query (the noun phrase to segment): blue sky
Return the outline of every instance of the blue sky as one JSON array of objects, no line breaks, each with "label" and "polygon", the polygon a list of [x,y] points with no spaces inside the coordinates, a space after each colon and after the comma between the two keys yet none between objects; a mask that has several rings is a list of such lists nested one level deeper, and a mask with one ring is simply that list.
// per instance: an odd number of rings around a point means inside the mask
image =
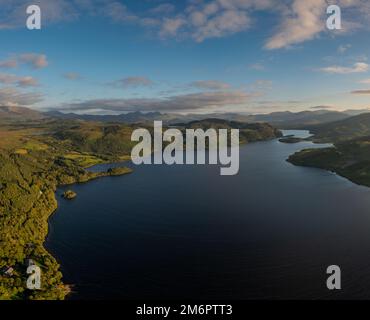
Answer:
[{"label": "blue sky", "polygon": [[[22,0],[0,0],[0,104],[25,106],[37,109],[54,109],[69,112],[96,113],[120,113],[140,110],[151,111],[193,113],[230,111],[260,113],[285,110],[296,111],[313,109],[322,106],[336,110],[370,108],[370,5],[368,0],[348,0],[330,1],[342,8],[342,31],[329,31],[326,27],[326,14],[327,2],[323,0],[194,0],[172,1],[150,0],[123,1],[107,0],[36,0],[31,2]],[[29,4],[39,4],[42,14],[42,30],[26,30],[26,8]]]}]

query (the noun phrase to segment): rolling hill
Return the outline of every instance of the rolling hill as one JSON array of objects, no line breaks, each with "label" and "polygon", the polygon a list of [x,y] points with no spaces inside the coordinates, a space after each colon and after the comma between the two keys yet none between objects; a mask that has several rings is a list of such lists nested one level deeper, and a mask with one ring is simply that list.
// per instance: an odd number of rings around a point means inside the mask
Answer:
[{"label": "rolling hill", "polygon": [[23,107],[11,106],[0,106],[0,120],[39,120],[47,117],[48,116],[40,112],[27,108]]},{"label": "rolling hill", "polygon": [[313,138],[314,142],[333,142],[335,147],[320,149],[308,149],[300,151],[289,157],[288,161],[296,165],[319,168],[332,171],[356,183],[370,187],[370,113],[362,114],[343,120],[317,126],[310,128],[311,132],[315,134]]},{"label": "rolling hill", "polygon": [[259,114],[233,113],[229,112],[223,113],[191,114],[178,114],[170,113],[150,112],[146,113],[142,112],[133,112],[117,115],[82,115],[71,113],[65,113],[54,111],[46,113],[47,116],[65,119],[77,119],[91,121],[127,123],[130,124],[152,122],[155,120],[161,120],[164,124],[169,125],[182,122],[200,121],[206,119],[221,119],[225,120],[250,123],[263,122],[267,122],[281,129],[295,129],[304,128],[307,126],[315,125],[345,119],[352,116],[346,112],[340,112],[328,110],[316,110],[314,111],[292,112],[275,112],[268,114]]},{"label": "rolling hill", "polygon": [[338,142],[345,141],[366,136],[370,136],[370,113],[365,113],[348,118],[342,120],[320,125],[307,127],[311,132],[315,134],[314,140],[322,142]]},{"label": "rolling hill", "polygon": [[241,122],[218,119],[203,119],[205,120],[200,120],[177,124],[175,126],[185,129],[201,129],[206,130],[210,128],[217,129],[239,129],[240,139],[240,143],[246,143],[267,140],[283,136],[279,130],[267,123],[245,123]]}]

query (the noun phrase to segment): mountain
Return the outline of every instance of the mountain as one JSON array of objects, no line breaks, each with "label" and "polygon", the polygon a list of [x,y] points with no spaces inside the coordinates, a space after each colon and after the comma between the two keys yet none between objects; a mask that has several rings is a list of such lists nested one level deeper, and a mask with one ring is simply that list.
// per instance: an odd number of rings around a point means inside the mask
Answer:
[{"label": "mountain", "polygon": [[268,122],[277,127],[284,129],[297,129],[304,128],[309,125],[321,124],[344,119],[349,117],[348,114],[336,111],[320,110],[315,111],[304,111],[295,113],[293,112],[276,112],[264,115],[263,114],[259,115],[250,116],[251,121],[264,122]]},{"label": "mountain", "polygon": [[346,141],[357,138],[366,136],[370,136],[370,113],[366,113],[351,117],[346,119],[325,124],[318,125],[307,128],[315,135],[314,139],[318,141],[329,142],[335,142]]},{"label": "mountain", "polygon": [[365,113],[346,119],[326,124],[322,124],[308,129],[315,134],[313,140],[317,142],[333,142],[335,147],[314,149],[305,149],[290,156],[288,161],[296,165],[320,168],[332,171],[358,184],[365,185],[370,187],[370,113]]},{"label": "mountain", "polygon": [[120,122],[129,124],[151,122],[155,120],[162,120],[166,125],[182,122],[200,121],[206,119],[220,119],[232,121],[252,123],[259,122],[267,122],[282,129],[296,129],[303,128],[308,125],[320,124],[344,119],[350,117],[347,113],[334,111],[322,110],[306,111],[296,113],[290,112],[276,112],[268,114],[259,114],[253,115],[242,113],[219,113],[197,114],[186,114],[186,115],[166,113],[154,112],[145,113],[141,112],[135,112],[117,115],[80,115],[72,113],[50,112],[46,113],[49,116],[67,119],[76,119],[92,121],[109,122]]},{"label": "mountain", "polygon": [[369,109],[355,109],[351,110],[346,110],[342,112],[345,113],[351,116],[354,116],[366,113],[369,113],[370,111]]},{"label": "mountain", "polygon": [[49,116],[66,119],[76,119],[89,121],[110,122],[135,123],[139,123],[151,121],[156,120],[161,120],[162,118],[166,118],[166,115],[156,112],[142,113],[144,112],[134,112],[125,114],[113,115],[92,115],[86,114],[82,115],[73,113],[64,113],[57,111],[52,111],[45,114]]},{"label": "mountain", "polygon": [[0,106],[0,120],[38,120],[42,119],[46,117],[46,115],[38,111],[23,107],[9,106]]},{"label": "mountain", "polygon": [[[55,118],[67,120],[79,120],[100,122],[113,123],[135,124],[139,123],[144,124],[149,124],[156,120],[161,120],[166,125],[172,125],[178,123],[184,123],[209,119],[219,119],[247,123],[266,122],[280,129],[306,129],[306,128],[346,119],[351,117],[351,111],[342,112],[327,110],[321,110],[296,112],[275,112],[268,114],[257,114],[253,115],[244,113],[219,113],[197,114],[182,114],[151,112],[134,112],[116,115],[83,115],[72,113],[64,113],[57,111],[53,111],[42,113],[28,108],[18,107],[0,106],[0,120],[39,120],[45,118]],[[354,113],[360,113],[365,110],[355,110]]]},{"label": "mountain", "polygon": [[282,133],[271,125],[267,123],[249,123],[233,121],[226,120],[220,119],[205,119],[203,120],[192,121],[187,123],[182,123],[176,124],[176,128],[177,127],[184,129],[201,129],[206,130],[210,128],[217,129],[239,129],[240,143],[245,143],[258,141],[262,141],[276,138],[282,136]]}]

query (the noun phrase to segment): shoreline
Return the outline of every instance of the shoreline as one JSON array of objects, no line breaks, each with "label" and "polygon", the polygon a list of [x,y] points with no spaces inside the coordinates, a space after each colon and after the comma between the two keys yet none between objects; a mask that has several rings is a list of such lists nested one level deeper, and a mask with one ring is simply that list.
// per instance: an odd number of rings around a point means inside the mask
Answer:
[{"label": "shoreline", "polygon": [[[322,148],[306,148],[298,151],[289,156],[286,161],[290,163],[295,166],[305,167],[318,169],[327,171],[332,173],[358,186],[366,188],[370,188],[370,180],[365,181],[363,177],[356,175],[356,171],[350,171],[352,166],[357,165],[362,163],[359,160],[348,166],[345,165],[339,166],[335,164],[335,158],[330,158],[330,154],[328,159],[325,159],[325,152],[329,153],[330,152],[334,151],[334,155],[341,153],[338,149],[334,142],[320,142],[320,140],[315,140],[315,134],[304,140],[312,142],[311,143],[315,144],[324,144],[329,146]],[[324,160],[319,158],[320,155]]]},{"label": "shoreline", "polygon": [[[88,170],[96,166],[105,165],[116,165],[123,164],[128,161],[126,156],[119,161],[106,161],[84,167],[84,169],[87,173],[94,174],[89,179],[81,181],[74,181],[70,183],[65,183],[56,185],[54,193],[54,199],[56,203],[56,208],[48,215],[47,220],[48,229],[43,244],[43,248],[55,259],[59,266],[59,270],[62,269],[62,263],[57,258],[55,254],[51,248],[46,245],[50,236],[52,228],[51,227],[51,218],[57,213],[59,206],[59,201],[57,191],[63,187],[76,185],[88,183],[93,180],[106,177],[117,177],[126,175],[134,172],[134,170],[130,168],[122,166],[117,168],[123,168],[127,170],[127,171],[117,174],[110,174],[106,171],[100,171],[96,172]],[[66,293],[63,299],[68,299],[69,296],[73,295],[75,291],[71,290],[77,284],[68,284],[64,283],[62,271],[62,283],[65,288],[67,288]],[[249,142],[245,141],[240,143],[241,146],[246,146],[250,144],[267,142],[274,140],[278,141],[279,137],[273,137],[262,140],[253,141]]]},{"label": "shoreline", "polygon": [[[59,207],[59,203],[58,196],[57,192],[59,188],[63,187],[89,183],[91,181],[96,180],[100,178],[111,177],[118,177],[133,173],[132,169],[125,167],[120,167],[128,170],[119,174],[111,175],[103,171],[94,176],[87,180],[81,181],[76,181],[71,183],[61,184],[55,186],[54,195],[54,200],[56,204],[56,208],[52,211],[50,213],[47,217],[47,233],[42,244],[43,248],[45,249],[47,253],[51,255],[59,265],[59,271],[62,267],[62,265],[50,248],[46,244],[51,233],[51,223],[50,219],[57,213]],[[62,284],[65,289],[66,287],[64,299],[66,299],[69,295],[73,294],[72,288],[76,284],[66,284],[63,279],[63,273],[60,271],[62,274]],[[107,165],[115,163],[113,162],[106,162],[97,164],[84,168],[87,172],[87,169],[99,165],[105,164]],[[122,161],[125,162],[126,160]]]}]

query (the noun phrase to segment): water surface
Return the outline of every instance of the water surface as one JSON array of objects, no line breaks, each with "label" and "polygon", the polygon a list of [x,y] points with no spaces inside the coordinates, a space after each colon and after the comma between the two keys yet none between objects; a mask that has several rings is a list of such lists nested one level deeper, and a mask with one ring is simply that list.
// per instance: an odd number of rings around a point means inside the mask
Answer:
[{"label": "water surface", "polygon": [[[296,167],[285,161],[294,151],[314,146],[309,142],[286,144],[273,140],[243,146],[240,150],[240,170],[237,176],[220,176],[218,166],[178,166],[156,165],[136,167],[133,174],[120,177],[107,177],[71,187],[61,188],[57,191],[59,208],[50,220],[50,233],[45,245],[61,264],[65,282],[75,284],[75,292],[70,299],[197,298],[228,299],[310,298],[370,298],[370,189],[356,185],[332,173],[319,169]],[[326,267],[334,263],[342,268],[342,291],[333,293],[326,289]],[[60,196],[64,190],[71,188],[78,193],[74,201],[63,200]],[[93,169],[102,170],[110,166],[102,165]],[[294,132],[305,137],[308,132]]]}]

